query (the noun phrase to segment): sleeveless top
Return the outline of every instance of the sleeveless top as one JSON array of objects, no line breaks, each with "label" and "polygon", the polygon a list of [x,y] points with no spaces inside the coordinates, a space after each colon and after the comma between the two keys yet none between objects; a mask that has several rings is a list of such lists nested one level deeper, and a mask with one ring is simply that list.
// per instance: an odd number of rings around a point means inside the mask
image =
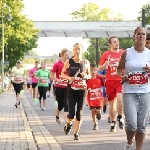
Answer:
[{"label": "sleeveless top", "polygon": [[[82,77],[80,74],[82,71],[83,73],[83,67],[81,63],[77,63],[71,58],[70,57],[69,62],[70,65],[68,69],[68,74],[70,77],[74,77],[79,70],[79,74],[78,72],[77,77],[83,78]],[[73,84],[68,82],[67,89],[70,91],[75,91],[75,90],[71,88],[71,84]],[[79,91],[84,91],[82,90],[76,90]]]},{"label": "sleeveless top", "polygon": [[125,60],[125,71],[129,76],[129,80],[128,82],[124,82],[123,87],[123,93],[148,93],[150,91],[149,86],[150,88],[150,81],[147,73],[145,73],[145,69],[142,68],[147,66],[145,65],[150,66],[150,50],[146,48],[144,50],[142,53],[137,53],[137,51],[135,51],[134,47],[132,47],[127,49],[127,54]]}]

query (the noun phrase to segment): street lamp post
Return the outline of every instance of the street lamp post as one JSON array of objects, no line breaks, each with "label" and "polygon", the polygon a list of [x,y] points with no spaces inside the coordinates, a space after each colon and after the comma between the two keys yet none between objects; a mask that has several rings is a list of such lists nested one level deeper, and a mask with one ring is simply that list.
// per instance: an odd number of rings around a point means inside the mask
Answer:
[{"label": "street lamp post", "polygon": [[7,7],[9,9],[9,13],[7,17],[8,21],[11,21],[12,18],[10,14],[10,9],[6,6],[8,5],[3,4],[5,5],[2,5],[2,10],[1,8],[2,12],[1,14],[2,16],[2,58],[1,62],[2,74],[2,79],[1,77],[2,81],[2,91],[4,91],[4,61],[5,63],[4,56],[4,7]]},{"label": "street lamp post", "polygon": [[4,91],[4,11],[2,6],[2,58],[1,62],[2,74],[2,78],[1,76],[2,82],[2,91]]}]

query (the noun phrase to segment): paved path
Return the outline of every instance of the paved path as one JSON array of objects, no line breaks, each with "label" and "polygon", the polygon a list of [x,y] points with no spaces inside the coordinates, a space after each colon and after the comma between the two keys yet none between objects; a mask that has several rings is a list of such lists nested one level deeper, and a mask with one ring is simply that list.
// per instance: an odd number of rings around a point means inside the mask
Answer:
[{"label": "paved path", "polygon": [[[93,125],[90,112],[87,106],[84,107],[83,123],[81,127],[81,131],[80,133],[81,137],[81,141],[73,141],[73,129],[70,135],[66,136],[63,131],[64,121],[62,125],[58,125],[55,120],[54,112],[55,112],[54,100],[53,97],[47,100],[47,106],[45,112],[40,109],[38,105],[36,106],[32,105],[32,98],[29,92],[25,92],[25,96],[21,94],[21,105],[17,109],[14,107],[15,101],[15,94],[12,92],[5,92],[0,95],[0,150],[60,150],[123,150],[126,140],[125,134],[124,130],[118,129],[116,133],[109,133],[110,124],[106,122],[108,114],[103,114],[102,119],[99,123],[99,131],[92,131]],[[147,134],[150,134],[150,125],[148,125],[146,137],[144,144],[143,150],[150,150],[150,136]],[[63,112],[62,114],[62,120],[63,118]]]},{"label": "paved path", "polygon": [[12,95],[12,92],[5,92],[0,95],[0,150],[35,150],[37,149],[36,145],[34,141],[34,138],[32,134],[31,129],[28,122],[25,114],[22,105],[18,108],[17,109],[14,107],[15,101],[15,97],[14,92]]},{"label": "paved path", "polygon": [[[32,98],[30,93],[26,91],[24,99],[23,97],[22,102],[28,119],[30,127],[33,129],[33,135],[39,135],[34,139],[38,139],[38,136],[42,137],[43,142],[46,144],[50,145],[51,149],[54,150],[62,150],[60,149],[67,150],[123,150],[124,146],[126,142],[126,138],[124,130],[117,128],[117,132],[113,133],[109,133],[110,125],[108,122],[107,124],[107,118],[108,114],[102,114],[102,118],[100,122],[99,123],[99,130],[97,131],[92,131],[93,125],[90,112],[87,106],[86,105],[84,109],[83,122],[81,128],[80,134],[81,140],[79,141],[74,141],[73,138],[73,129],[70,135],[66,136],[63,131],[64,123],[64,121],[62,125],[58,125],[55,120],[55,110],[54,101],[53,97],[47,99],[47,104],[46,111],[41,111],[41,110],[38,105],[34,106],[32,103]],[[147,130],[146,138],[144,143],[143,150],[150,150],[150,125],[148,125]],[[41,140],[40,139],[36,141],[39,148],[40,148],[40,144],[39,144]],[[63,120],[63,112],[61,116]],[[49,137],[49,140],[45,139]],[[47,142],[44,141],[46,140]]]}]

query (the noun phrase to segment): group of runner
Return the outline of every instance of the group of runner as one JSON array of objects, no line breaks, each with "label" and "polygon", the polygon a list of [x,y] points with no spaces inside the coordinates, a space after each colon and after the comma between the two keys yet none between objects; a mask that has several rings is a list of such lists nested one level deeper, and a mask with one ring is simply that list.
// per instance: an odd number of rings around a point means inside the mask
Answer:
[{"label": "group of runner", "polygon": [[[124,129],[124,123],[127,136],[127,143],[125,146],[124,150],[131,150],[133,146],[133,138],[135,135],[136,141],[136,150],[142,150],[143,141],[145,136],[145,131],[150,109],[150,103],[149,99],[150,85],[149,75],[150,71],[150,49],[150,35],[147,36],[146,30],[142,27],[139,27],[135,30],[134,35],[135,45],[125,50],[119,49],[119,41],[117,37],[113,36],[108,39],[108,43],[111,49],[105,52],[104,52],[100,59],[99,68],[94,64],[90,64],[88,60],[83,57],[82,52],[83,47],[80,43],[76,43],[73,47],[73,57],[69,58],[69,52],[67,49],[63,49],[60,54],[60,59],[54,65],[51,71],[46,69],[46,63],[42,63],[40,68],[38,68],[38,62],[35,62],[35,67],[30,71],[29,75],[32,79],[33,99],[34,104],[39,103],[43,111],[45,111],[46,101],[46,95],[49,85],[49,79],[53,80],[55,98],[58,104],[56,110],[56,122],[59,124],[63,123],[60,117],[60,113],[64,108],[64,116],[65,120],[64,131],[66,135],[70,134],[72,127],[72,121],[76,115],[74,134],[74,140],[80,140],[79,132],[82,121],[83,108],[86,100],[91,111],[91,115],[94,123],[93,130],[98,130],[98,124],[97,120],[101,120],[101,110],[106,113],[107,104],[108,102],[109,110],[109,114],[108,119],[111,123],[110,132],[115,132],[117,127],[117,121],[118,121],[120,129]],[[23,82],[23,77],[24,71],[20,67],[21,62],[17,60],[16,68],[12,70],[14,77],[14,87],[16,94],[16,106],[20,104],[19,95]],[[123,117],[123,113],[125,116],[125,123]]]}]

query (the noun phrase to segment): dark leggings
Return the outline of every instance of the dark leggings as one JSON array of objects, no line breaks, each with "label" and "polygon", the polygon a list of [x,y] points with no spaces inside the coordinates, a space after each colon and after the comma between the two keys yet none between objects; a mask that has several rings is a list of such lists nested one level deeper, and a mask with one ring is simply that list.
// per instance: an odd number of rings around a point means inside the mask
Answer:
[{"label": "dark leggings", "polygon": [[49,84],[48,89],[49,92],[51,89],[51,84]]},{"label": "dark leggings", "polygon": [[83,107],[85,102],[85,98],[84,95],[85,97],[85,92],[84,90],[70,91],[68,89],[67,93],[68,103],[68,107],[69,113],[67,117],[69,118],[67,119],[74,119],[75,113],[75,108],[77,103],[76,117],[77,121],[80,121],[82,117],[83,111]]},{"label": "dark leggings", "polygon": [[56,99],[58,103],[58,110],[61,111],[64,107],[64,112],[68,112],[67,97],[67,88],[65,88],[55,87],[55,91]]},{"label": "dark leggings", "polygon": [[13,83],[13,85],[16,95],[21,93],[19,92],[22,90],[23,84],[24,83],[18,83],[20,84]]},{"label": "dark leggings", "polygon": [[38,90],[40,97],[39,95],[39,100],[43,99],[41,98],[46,99],[46,95],[48,88],[49,87],[38,86]]}]

